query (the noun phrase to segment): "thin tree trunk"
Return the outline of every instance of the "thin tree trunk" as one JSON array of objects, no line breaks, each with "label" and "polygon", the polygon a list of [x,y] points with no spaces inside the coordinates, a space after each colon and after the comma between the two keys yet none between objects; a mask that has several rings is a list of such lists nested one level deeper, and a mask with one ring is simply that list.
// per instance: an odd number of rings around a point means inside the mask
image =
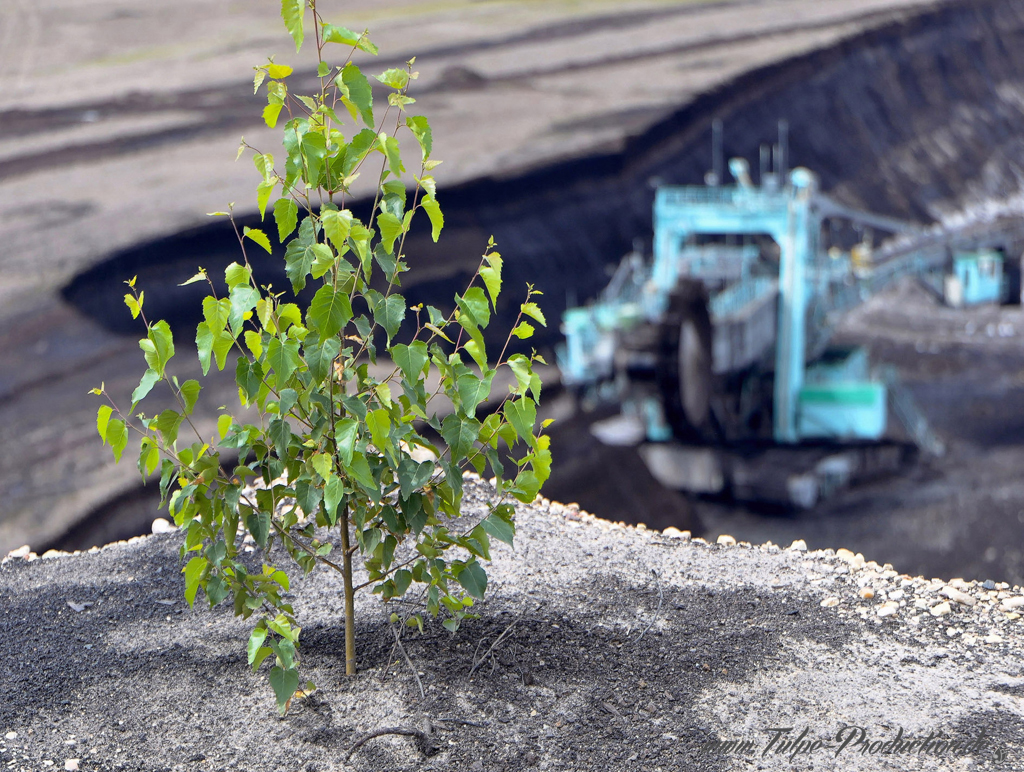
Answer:
[{"label": "thin tree trunk", "polygon": [[341,519],[341,536],[343,555],[343,570],[345,605],[345,639],[346,675],[356,675],[356,660],[354,614],[354,594],[352,574],[352,558],[349,541],[349,526],[348,509],[347,505],[342,508]]}]

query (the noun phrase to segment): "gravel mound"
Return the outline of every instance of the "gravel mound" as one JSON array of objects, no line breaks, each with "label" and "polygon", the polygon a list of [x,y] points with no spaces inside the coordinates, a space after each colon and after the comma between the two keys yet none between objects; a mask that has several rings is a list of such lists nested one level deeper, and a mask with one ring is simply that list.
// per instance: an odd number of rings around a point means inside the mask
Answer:
[{"label": "gravel mound", "polygon": [[[344,677],[341,579],[322,570],[292,584],[306,672],[320,688],[279,719],[268,683],[245,667],[246,623],[236,621],[226,607],[189,609],[183,602],[177,532],[140,538],[71,556],[15,552],[0,564],[0,761],[7,770],[398,770],[801,770],[1021,769],[1024,764],[1022,589],[1002,584],[931,580],[903,575],[844,550],[808,552],[803,544],[752,546],[723,536],[713,545],[673,529],[660,532],[608,523],[570,506],[540,500],[519,508],[516,548],[494,547],[487,600],[477,605],[481,617],[452,635],[437,625],[403,635],[404,658],[377,599],[363,595],[357,605],[360,675]],[[493,488],[471,475],[466,487],[466,515],[480,514]]]}]

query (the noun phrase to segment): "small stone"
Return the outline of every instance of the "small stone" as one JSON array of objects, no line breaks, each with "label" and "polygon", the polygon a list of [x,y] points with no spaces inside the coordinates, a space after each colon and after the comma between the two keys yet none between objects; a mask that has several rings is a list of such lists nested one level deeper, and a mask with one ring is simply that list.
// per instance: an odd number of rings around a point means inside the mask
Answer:
[{"label": "small stone", "polygon": [[18,736],[17,732],[13,731],[11,731],[6,733],[4,737],[5,737],[6,740],[15,740]]},{"label": "small stone", "polygon": [[164,518],[160,517],[153,520],[151,527],[151,532],[154,534],[160,534],[171,533],[177,531],[177,527]]},{"label": "small stone", "polygon": [[873,589],[867,587],[862,589],[860,593],[861,598],[866,599],[872,599],[875,597],[875,593]]},{"label": "small stone", "polygon": [[828,608],[834,607],[840,605],[840,600],[836,597],[830,597],[821,601],[820,606]]},{"label": "small stone", "polygon": [[951,612],[951,605],[947,602],[942,602],[930,608],[929,612],[932,616],[937,617],[946,615]]},{"label": "small stone", "polygon": [[902,600],[905,596],[904,590],[895,590],[888,593],[888,598],[893,601],[898,601]]},{"label": "small stone", "polygon": [[983,589],[990,591],[995,590],[995,583],[991,580],[985,580],[982,585]]},{"label": "small stone", "polygon": [[662,531],[663,536],[670,538],[683,538],[684,532],[677,528],[673,526],[669,526]]},{"label": "small stone", "polygon": [[999,608],[1004,611],[1009,611],[1024,607],[1024,597],[1013,597],[1004,599]]},{"label": "small stone", "polygon": [[1013,621],[1021,618],[1021,615],[1015,612],[1011,612],[1006,614],[1006,618],[1011,621]]},{"label": "small stone", "polygon": [[959,629],[952,627],[948,627],[945,632],[948,637],[954,637],[960,633]]},{"label": "small stone", "polygon": [[797,551],[806,552],[808,548],[807,547],[806,541],[802,539],[798,539],[793,541],[789,548],[791,550]]},{"label": "small stone", "polygon": [[988,644],[993,644],[1000,643],[1004,642],[1004,638],[996,633],[991,633],[984,638],[984,642]]},{"label": "small stone", "polygon": [[855,558],[855,554],[851,551],[845,548],[841,548],[836,551],[836,557],[848,563],[852,562]]},{"label": "small stone", "polygon": [[22,559],[27,557],[31,552],[30,545],[24,545],[9,552],[6,557],[10,559]]},{"label": "small stone", "polygon": [[970,589],[970,585],[962,578],[953,578],[948,583],[949,586],[962,591],[966,591]]},{"label": "small stone", "polygon": [[876,612],[878,616],[882,618],[895,615],[898,612],[899,604],[893,601],[889,601],[879,606]]},{"label": "small stone", "polygon": [[720,534],[717,539],[717,544],[727,546],[734,546],[736,543],[736,539],[730,535],[726,534]]},{"label": "small stone", "polygon": [[60,551],[54,549],[50,549],[43,553],[42,558],[45,559],[50,559],[62,556],[64,553]]},{"label": "small stone", "polygon": [[974,606],[978,600],[959,589],[952,586],[947,586],[942,589],[939,594],[963,605]]},{"label": "small stone", "polygon": [[64,768],[66,772],[77,772],[79,769],[79,763],[80,759],[74,758],[76,759],[68,759],[65,761]]}]

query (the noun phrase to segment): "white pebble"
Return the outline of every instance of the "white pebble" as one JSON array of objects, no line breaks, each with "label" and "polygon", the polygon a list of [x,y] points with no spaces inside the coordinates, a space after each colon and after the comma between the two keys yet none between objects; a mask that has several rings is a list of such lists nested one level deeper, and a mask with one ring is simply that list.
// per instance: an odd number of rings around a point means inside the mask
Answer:
[{"label": "white pebble", "polygon": [[802,539],[798,539],[793,541],[789,548],[790,550],[806,552],[807,550],[807,546],[806,541]]},{"label": "white pebble", "polygon": [[951,607],[948,602],[942,602],[933,607],[929,611],[930,614],[935,617],[947,615],[951,612]]},{"label": "white pebble", "polygon": [[962,591],[951,586],[947,586],[942,589],[939,594],[944,596],[960,604],[969,606],[973,606],[978,602],[975,598]]},{"label": "white pebble", "polygon": [[730,535],[726,534],[720,534],[717,539],[717,544],[727,546],[734,546],[736,543],[736,539]]},{"label": "white pebble", "polygon": [[154,534],[158,534],[171,533],[177,531],[177,527],[170,523],[167,519],[161,517],[153,520],[151,527],[151,532]]},{"label": "white pebble", "polygon": [[876,612],[879,617],[888,617],[896,614],[899,607],[897,602],[890,601],[879,606]]}]

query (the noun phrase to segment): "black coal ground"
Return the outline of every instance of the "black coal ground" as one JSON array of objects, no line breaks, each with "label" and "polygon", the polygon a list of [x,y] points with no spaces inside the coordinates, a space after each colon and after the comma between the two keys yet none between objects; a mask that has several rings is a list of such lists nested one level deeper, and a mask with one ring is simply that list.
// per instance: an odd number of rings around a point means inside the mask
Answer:
[{"label": "black coal ground", "polygon": [[[438,625],[404,635],[404,646],[421,679],[425,698],[399,652],[379,602],[364,596],[357,607],[360,675],[345,677],[339,581],[319,571],[291,588],[302,629],[304,672],[320,688],[279,719],[265,674],[248,672],[244,650],[248,627],[225,608],[191,610],[183,603],[177,534],[152,537],[88,554],[35,561],[7,561],[0,572],[0,683],[4,684],[0,729],[7,735],[0,758],[11,769],[61,768],[75,758],[81,770],[453,770],[625,770],[732,769],[738,760],[700,750],[721,728],[707,711],[708,693],[740,694],[736,716],[789,709],[756,685],[763,673],[785,673],[802,647],[833,663],[857,658],[858,645],[882,652],[893,646],[884,679],[862,698],[883,714],[893,688],[906,694],[922,688],[911,669],[946,660],[949,655],[941,621],[926,617],[927,642],[920,629],[868,622],[821,607],[822,589],[807,580],[834,570],[835,559],[798,552],[689,544],[654,533],[576,522],[566,510],[520,507],[517,550],[496,549],[487,600],[479,605],[480,616],[452,636]],[[982,706],[974,711],[966,694],[958,731],[973,731],[981,724],[1018,758],[1024,737],[1018,711]],[[956,660],[965,677],[1005,669],[1015,655],[996,646]],[[424,717],[431,722],[430,747],[408,736],[386,735],[366,741],[345,764],[349,749],[366,734],[383,728],[421,728]],[[824,693],[799,697],[809,722],[830,714]],[[489,490],[483,483],[467,485],[467,513],[479,512]],[[854,578],[839,571],[828,579],[832,593],[856,596]],[[805,672],[833,666],[803,661]],[[778,758],[762,768],[792,768]],[[912,652],[900,662],[896,650]]]}]

